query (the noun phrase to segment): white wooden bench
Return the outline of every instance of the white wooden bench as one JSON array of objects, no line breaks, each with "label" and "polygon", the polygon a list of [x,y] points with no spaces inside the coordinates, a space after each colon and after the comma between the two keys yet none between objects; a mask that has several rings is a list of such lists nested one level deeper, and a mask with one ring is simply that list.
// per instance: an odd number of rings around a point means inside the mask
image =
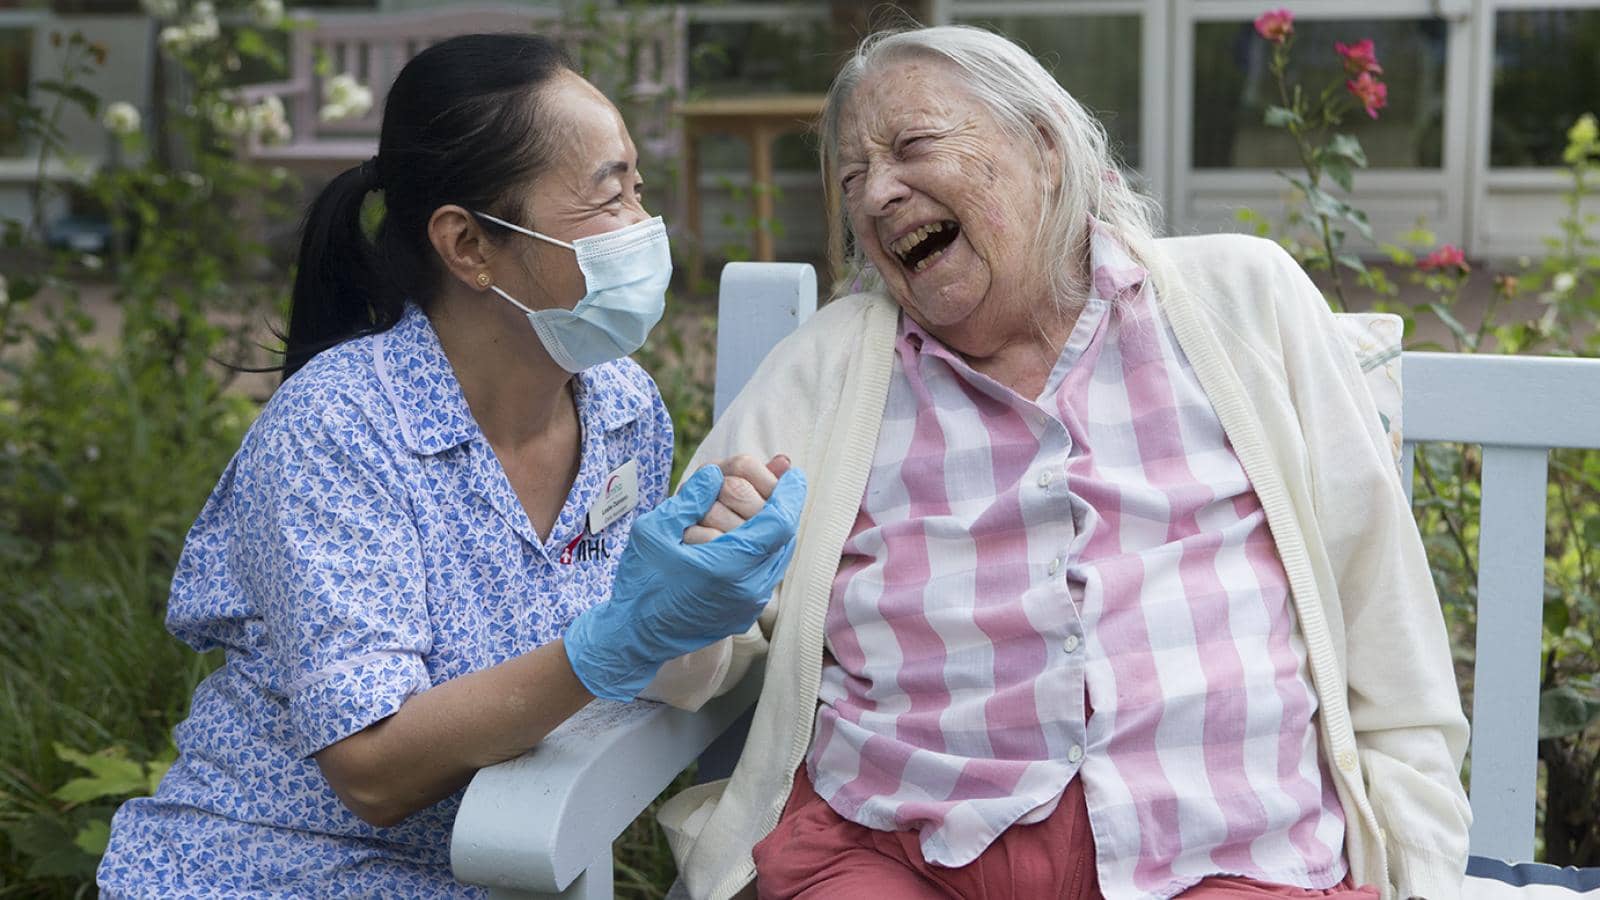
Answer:
[{"label": "white wooden bench", "polygon": [[[623,107],[642,153],[658,156],[676,151],[677,137],[669,105],[682,98],[686,85],[686,16],[681,6],[603,13],[584,23],[565,18],[560,6],[451,6],[411,12],[295,14],[288,59],[288,79],[241,89],[241,99],[252,104],[272,95],[283,100],[293,135],[286,143],[266,144],[253,137],[246,144],[245,154],[261,161],[299,168],[344,168],[375,155],[383,107],[390,86],[404,64],[422,50],[449,37],[469,33],[534,32],[558,41],[582,68],[606,69],[591,59],[598,52],[615,54],[630,72],[590,71],[584,73]],[[372,91],[374,105],[364,116],[320,122],[324,78],[317,69],[323,59],[329,76],[348,73]],[[609,83],[622,76],[627,83]]]},{"label": "white wooden bench", "polygon": [[[1600,447],[1600,360],[1406,353],[1403,357],[1406,472],[1415,443],[1454,442],[1483,445],[1478,627],[1471,755],[1472,851],[1477,856],[1530,861],[1534,848],[1536,753],[1543,593],[1547,451],[1557,447]],[[454,827],[451,862],[458,880],[491,887],[495,898],[611,898],[612,842],[636,816],[755,702],[760,672],[695,715],[648,702],[628,705],[597,701],[549,736],[536,750],[518,759],[480,771],[467,791]],[[809,265],[737,262],[724,269],[720,292],[715,411],[719,414],[768,350],[816,309],[815,277]],[[735,746],[708,764],[724,770]]]}]

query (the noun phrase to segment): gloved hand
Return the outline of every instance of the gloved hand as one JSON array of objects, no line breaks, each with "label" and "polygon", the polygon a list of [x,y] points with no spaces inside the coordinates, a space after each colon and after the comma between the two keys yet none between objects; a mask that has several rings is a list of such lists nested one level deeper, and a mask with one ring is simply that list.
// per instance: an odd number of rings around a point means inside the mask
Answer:
[{"label": "gloved hand", "polygon": [[803,473],[792,469],[783,476],[760,512],[731,532],[704,544],[684,544],[684,531],[701,519],[716,500],[724,478],[718,466],[706,466],[687,479],[678,493],[636,519],[616,573],[610,598],[579,615],[565,633],[565,648],[574,672],[591,694],[608,700],[631,701],[646,687],[664,663],[729,636],[742,633],[755,622],[788,565],[806,489]]}]

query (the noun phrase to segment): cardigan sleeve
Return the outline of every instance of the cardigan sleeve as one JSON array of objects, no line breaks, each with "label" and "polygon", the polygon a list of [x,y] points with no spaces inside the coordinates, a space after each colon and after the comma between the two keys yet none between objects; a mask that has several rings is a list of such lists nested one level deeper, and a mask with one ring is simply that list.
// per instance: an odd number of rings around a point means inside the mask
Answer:
[{"label": "cardigan sleeve", "polygon": [[[818,455],[814,432],[804,424],[817,421],[819,407],[838,387],[833,382],[839,371],[819,364],[823,352],[818,345],[829,333],[838,341],[837,320],[851,313],[842,307],[823,310],[806,326],[780,343],[765,359],[695,451],[684,474],[742,453],[765,461],[780,453],[788,455],[793,465],[804,472]],[[667,663],[641,695],[687,709],[697,709],[710,699],[732,689],[766,653],[771,630],[785,587],[780,583],[756,627]]]},{"label": "cardigan sleeve", "polygon": [[1461,708],[1443,617],[1424,551],[1375,407],[1352,352],[1344,342],[1320,292],[1286,253],[1275,247],[1279,322],[1288,385],[1308,450],[1312,500],[1318,529],[1337,587],[1345,632],[1349,712],[1370,801],[1383,830],[1392,879],[1400,897],[1453,898],[1459,895],[1468,852],[1469,805],[1459,777],[1469,732]]}]

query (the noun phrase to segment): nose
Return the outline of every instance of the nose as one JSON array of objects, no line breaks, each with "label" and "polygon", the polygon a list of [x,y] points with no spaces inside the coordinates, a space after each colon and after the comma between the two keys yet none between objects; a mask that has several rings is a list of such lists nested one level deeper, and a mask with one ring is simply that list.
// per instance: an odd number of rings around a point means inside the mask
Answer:
[{"label": "nose", "polygon": [[870,215],[882,215],[892,210],[907,198],[910,189],[900,179],[893,165],[876,164],[869,167],[864,176],[861,197],[863,210]]}]

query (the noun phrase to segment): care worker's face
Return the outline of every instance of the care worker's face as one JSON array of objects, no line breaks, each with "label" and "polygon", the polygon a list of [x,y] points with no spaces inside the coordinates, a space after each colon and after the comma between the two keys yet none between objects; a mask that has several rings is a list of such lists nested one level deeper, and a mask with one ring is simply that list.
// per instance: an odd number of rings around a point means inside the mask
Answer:
[{"label": "care worker's face", "polygon": [[911,59],[888,64],[865,77],[849,98],[840,118],[837,178],[851,229],[864,253],[882,276],[887,292],[915,321],[942,338],[1007,329],[1007,323],[984,320],[1010,315],[1045,286],[1044,267],[1030,250],[1049,184],[1036,153],[1004,131],[986,107],[966,89],[958,73],[943,61]]},{"label": "care worker's face", "polygon": [[[566,242],[616,230],[651,218],[642,204],[637,152],[619,112],[598,90],[577,75],[565,74],[547,87],[543,99],[551,129],[559,136],[551,165],[535,180],[521,204],[524,220],[514,223]],[[533,308],[574,307],[587,290],[572,250],[520,235],[502,239],[489,264],[498,285]],[[508,303],[504,309],[514,317],[522,314]]]}]

